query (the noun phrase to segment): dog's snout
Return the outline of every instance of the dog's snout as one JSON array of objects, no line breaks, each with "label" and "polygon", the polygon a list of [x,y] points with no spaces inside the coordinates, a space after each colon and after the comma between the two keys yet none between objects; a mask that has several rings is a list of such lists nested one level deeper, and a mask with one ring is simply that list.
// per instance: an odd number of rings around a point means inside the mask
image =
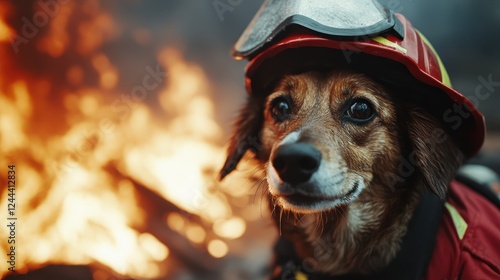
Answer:
[{"label": "dog's snout", "polygon": [[278,148],[272,160],[272,164],[281,179],[285,182],[292,184],[299,184],[308,181],[311,177],[318,169],[320,165],[322,156],[320,151],[319,151],[309,143],[294,143],[292,144],[286,144]]}]

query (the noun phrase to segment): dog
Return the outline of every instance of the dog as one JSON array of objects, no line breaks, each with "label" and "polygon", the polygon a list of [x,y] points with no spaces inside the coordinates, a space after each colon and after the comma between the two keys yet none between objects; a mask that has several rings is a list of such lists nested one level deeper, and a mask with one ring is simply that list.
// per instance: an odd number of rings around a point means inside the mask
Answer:
[{"label": "dog", "polygon": [[[267,182],[269,199],[272,215],[282,235],[291,240],[295,251],[300,259],[315,259],[314,270],[331,276],[351,273],[369,275],[378,271],[389,264],[395,257],[407,232],[408,224],[422,194],[428,190],[444,200],[449,183],[464,160],[464,154],[444,127],[435,117],[393,88],[388,87],[360,72],[344,69],[325,71],[310,70],[280,77],[269,92],[262,95],[252,95],[241,112],[228,148],[228,156],[220,175],[222,179],[233,170],[247,150],[252,150],[255,156],[256,165],[265,175],[262,181]],[[318,249],[329,243],[331,251],[322,257]]]}]

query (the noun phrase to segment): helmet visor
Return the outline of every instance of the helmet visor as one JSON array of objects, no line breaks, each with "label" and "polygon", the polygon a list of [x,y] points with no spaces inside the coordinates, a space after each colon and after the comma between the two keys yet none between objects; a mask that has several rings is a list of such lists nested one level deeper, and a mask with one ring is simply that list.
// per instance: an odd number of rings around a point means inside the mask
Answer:
[{"label": "helmet visor", "polygon": [[317,32],[327,35],[347,37],[360,36],[370,36],[393,30],[402,38],[401,29],[396,27],[399,22],[392,11],[387,10],[374,0],[278,0],[266,0],[249,25],[234,46],[233,51],[233,56],[238,59],[249,58],[253,57],[257,52],[274,38],[289,25],[296,24]]}]

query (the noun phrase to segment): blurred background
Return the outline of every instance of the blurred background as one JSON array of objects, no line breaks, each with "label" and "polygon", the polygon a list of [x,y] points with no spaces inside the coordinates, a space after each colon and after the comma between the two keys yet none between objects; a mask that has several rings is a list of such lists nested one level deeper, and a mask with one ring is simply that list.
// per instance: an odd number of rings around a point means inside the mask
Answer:
[{"label": "blurred background", "polygon": [[[0,3],[0,224],[6,223],[8,207],[7,165],[14,164],[16,172],[16,194],[15,273],[8,273],[9,263],[0,260],[0,277],[11,279],[264,279],[271,256],[271,245],[277,234],[270,220],[261,184],[244,179],[246,173],[256,172],[250,167],[242,166],[221,184],[214,179],[222,163],[232,123],[245,97],[243,74],[245,61],[233,61],[228,52],[263,1],[237,0],[183,1],[97,0],[44,0],[4,1]],[[454,87],[466,96],[474,96],[476,88],[485,80],[493,81],[489,96],[478,98],[477,105],[487,118],[488,136],[480,157],[495,166],[500,148],[500,1],[445,0],[441,1],[384,0],[382,4],[405,15],[431,41],[447,67]],[[0,232],[0,255],[5,256],[12,250],[6,240],[11,235],[8,227],[2,226]]]}]

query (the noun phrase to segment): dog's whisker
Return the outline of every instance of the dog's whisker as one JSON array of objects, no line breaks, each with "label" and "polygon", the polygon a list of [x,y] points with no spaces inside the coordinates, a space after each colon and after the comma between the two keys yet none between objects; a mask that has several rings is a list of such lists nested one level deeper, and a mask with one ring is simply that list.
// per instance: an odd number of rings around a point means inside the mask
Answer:
[{"label": "dog's whisker", "polygon": [[265,179],[261,179],[254,182],[253,186],[250,188],[249,192],[252,192],[250,191],[255,190],[255,192],[253,194],[253,198],[252,203],[255,203],[255,197],[259,191],[260,187],[264,185],[266,181]]},{"label": "dog's whisker", "polygon": [[253,169],[251,172],[251,176],[254,176],[256,173],[266,169],[267,167],[267,162],[263,162],[265,163],[258,163],[254,164],[254,168]]},{"label": "dog's whisker", "polygon": [[[266,205],[267,204],[266,195],[267,194],[266,191],[268,190],[261,190],[260,205],[260,209],[261,219],[263,216],[263,212],[262,205]],[[260,188],[260,186],[266,187],[265,182],[265,180],[263,180],[259,186],[258,188]]]},{"label": "dog's whisker", "polygon": [[323,234],[324,229],[324,225],[328,222],[326,215],[326,213],[321,212],[320,215],[320,222],[318,226],[321,227],[320,231],[320,235]]},{"label": "dog's whisker", "polygon": [[282,236],[282,221],[283,209],[281,208],[279,219],[279,236]]}]

